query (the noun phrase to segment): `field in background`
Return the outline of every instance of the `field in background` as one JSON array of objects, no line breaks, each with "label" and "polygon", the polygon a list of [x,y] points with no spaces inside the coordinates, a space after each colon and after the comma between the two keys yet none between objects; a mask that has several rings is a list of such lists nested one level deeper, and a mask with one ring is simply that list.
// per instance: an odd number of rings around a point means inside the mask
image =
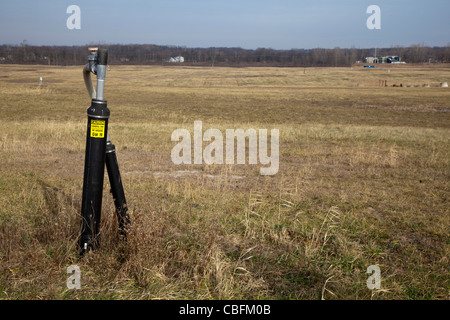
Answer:
[{"label": "field in background", "polygon": [[[1,65],[0,73],[0,299],[449,299],[449,272],[450,88],[439,88],[439,83],[450,81],[450,68],[439,66],[382,66],[371,69],[356,66],[349,68],[224,68],[111,66],[107,73],[105,94],[111,113],[109,131],[116,149],[132,222],[128,244],[119,243],[116,236],[117,222],[106,176],[102,217],[102,248],[79,260],[76,254],[76,243],[79,232],[86,126],[86,109],[90,103],[82,78],[82,67],[60,67]],[[173,165],[169,154],[176,143],[169,140],[174,129],[185,128],[192,132],[195,119],[203,121],[203,129],[280,129],[280,170],[275,176],[260,176],[259,165]],[[81,268],[82,290],[67,290],[67,267],[74,264]],[[381,269],[381,290],[368,290],[366,268],[377,264]],[[387,80],[388,87],[379,87],[380,80]],[[39,87],[39,77],[43,77],[43,87]]]}]

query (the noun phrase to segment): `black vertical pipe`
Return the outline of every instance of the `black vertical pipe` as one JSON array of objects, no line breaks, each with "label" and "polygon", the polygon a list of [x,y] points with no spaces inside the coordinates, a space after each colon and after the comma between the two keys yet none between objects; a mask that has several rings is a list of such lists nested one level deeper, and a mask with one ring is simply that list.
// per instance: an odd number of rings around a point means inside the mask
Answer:
[{"label": "black vertical pipe", "polygon": [[91,105],[87,110],[88,117],[85,160],[81,215],[82,217],[81,234],[79,240],[79,246],[81,255],[90,250],[98,247],[100,232],[99,228],[100,224],[104,175],[106,144],[108,131],[108,120],[110,113],[105,100],[92,99]]},{"label": "black vertical pipe", "polygon": [[110,183],[111,187],[111,192],[113,196],[117,217],[118,219],[119,233],[125,240],[126,238],[128,225],[130,224],[129,217],[127,210],[128,210],[125,196],[121,178],[117,159],[115,150],[115,146],[108,140],[106,147],[106,165]]}]

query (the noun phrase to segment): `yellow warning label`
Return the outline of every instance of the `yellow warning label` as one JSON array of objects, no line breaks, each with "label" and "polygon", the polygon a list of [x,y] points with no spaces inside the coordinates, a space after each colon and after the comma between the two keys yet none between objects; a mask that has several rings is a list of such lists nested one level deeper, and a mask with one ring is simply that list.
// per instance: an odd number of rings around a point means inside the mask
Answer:
[{"label": "yellow warning label", "polygon": [[90,136],[94,138],[104,138],[105,134],[105,120],[91,120],[91,125]]}]

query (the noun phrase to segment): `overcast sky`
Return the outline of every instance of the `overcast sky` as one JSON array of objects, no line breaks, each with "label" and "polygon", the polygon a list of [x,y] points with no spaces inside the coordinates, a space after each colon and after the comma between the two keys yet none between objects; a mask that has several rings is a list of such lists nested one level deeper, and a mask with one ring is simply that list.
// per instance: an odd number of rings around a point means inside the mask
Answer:
[{"label": "overcast sky", "polygon": [[[85,45],[91,43],[126,44],[151,44],[196,47],[241,47],[247,49],[263,47],[276,49],[354,47],[358,48],[404,46],[420,43],[429,46],[447,46],[450,42],[450,0],[431,0],[427,1],[409,0],[241,0],[127,0],[28,0],[0,0],[0,44],[19,44],[24,40],[33,45]],[[365,24],[370,15],[366,11],[370,5],[378,5],[381,10],[381,30],[369,30]],[[70,15],[66,11],[70,5],[78,5],[81,11],[81,29],[69,30],[65,24]]]}]

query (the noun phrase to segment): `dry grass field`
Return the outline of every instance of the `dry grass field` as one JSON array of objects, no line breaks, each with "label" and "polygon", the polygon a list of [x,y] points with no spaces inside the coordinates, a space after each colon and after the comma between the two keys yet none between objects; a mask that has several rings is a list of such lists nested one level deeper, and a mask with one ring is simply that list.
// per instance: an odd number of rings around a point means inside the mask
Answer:
[{"label": "dry grass field", "polygon": [[[86,126],[86,110],[90,103],[82,78],[82,67],[0,65],[0,299],[445,299],[449,299],[449,274],[450,88],[439,88],[439,82],[450,82],[450,67],[394,65],[365,69],[360,65],[349,68],[226,68],[141,66],[112,66],[107,72],[105,94],[111,114],[109,127],[111,140],[115,144],[131,218],[131,226],[127,244],[119,242],[112,198],[106,177],[103,200],[101,248],[81,258],[77,256],[76,243],[79,234]],[[174,165],[170,156],[175,143],[171,141],[171,133],[178,128],[192,130],[195,120],[203,121],[203,129],[280,129],[280,165],[277,175],[263,177],[259,172],[261,165]],[[75,264],[81,268],[81,290],[67,289],[67,267]],[[381,289],[367,289],[367,267],[377,264],[381,270]],[[380,80],[387,80],[388,87],[379,87]],[[44,85],[39,88],[39,77],[43,77]]]}]

